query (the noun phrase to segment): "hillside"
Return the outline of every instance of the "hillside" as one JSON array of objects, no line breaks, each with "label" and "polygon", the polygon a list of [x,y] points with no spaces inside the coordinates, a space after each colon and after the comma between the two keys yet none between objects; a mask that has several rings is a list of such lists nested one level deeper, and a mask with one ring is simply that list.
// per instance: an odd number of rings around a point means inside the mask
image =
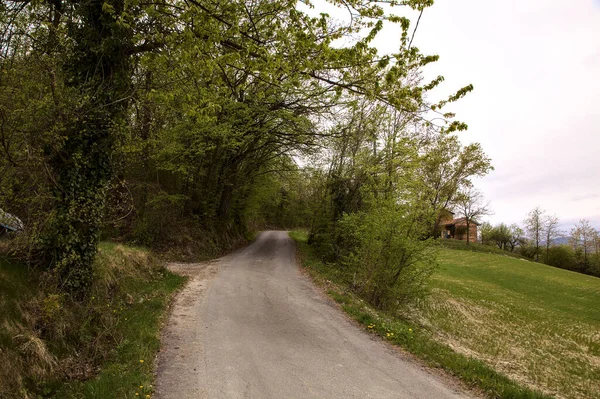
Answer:
[{"label": "hillside", "polygon": [[427,326],[441,340],[458,352],[478,358],[504,374],[526,385],[566,398],[600,398],[600,279],[502,255],[442,249],[440,255],[440,267],[431,280],[432,296],[420,305],[421,315],[419,321]]}]

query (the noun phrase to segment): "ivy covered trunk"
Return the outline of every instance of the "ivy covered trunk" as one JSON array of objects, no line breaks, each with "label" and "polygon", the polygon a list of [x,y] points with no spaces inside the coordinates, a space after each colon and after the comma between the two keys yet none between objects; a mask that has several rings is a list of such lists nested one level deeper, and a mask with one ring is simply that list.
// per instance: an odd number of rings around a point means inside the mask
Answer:
[{"label": "ivy covered trunk", "polygon": [[49,164],[55,177],[55,213],[51,220],[45,241],[46,253],[52,256],[52,264],[61,287],[76,297],[83,297],[92,283],[93,275],[92,265],[96,252],[105,203],[107,187],[113,173],[111,161],[117,139],[117,127],[124,117],[127,107],[126,97],[130,88],[131,67],[128,52],[131,48],[130,28],[116,19],[124,12],[124,0],[89,0],[84,2],[73,1],[70,5],[75,11],[76,18],[68,26],[68,35],[73,46],[63,68],[66,84],[78,97],[78,106],[68,120],[60,142],[49,150]]}]

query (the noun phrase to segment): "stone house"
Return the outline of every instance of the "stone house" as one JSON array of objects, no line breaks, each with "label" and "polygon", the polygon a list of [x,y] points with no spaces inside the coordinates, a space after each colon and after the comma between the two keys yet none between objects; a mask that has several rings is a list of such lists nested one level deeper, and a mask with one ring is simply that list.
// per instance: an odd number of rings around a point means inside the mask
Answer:
[{"label": "stone house", "polygon": [[[441,216],[440,222],[439,224],[441,232],[441,238],[467,241],[467,225],[465,217],[459,218],[455,218],[453,212],[448,211],[444,211]],[[469,242],[477,242],[477,229],[480,224],[472,220],[469,222]]]}]

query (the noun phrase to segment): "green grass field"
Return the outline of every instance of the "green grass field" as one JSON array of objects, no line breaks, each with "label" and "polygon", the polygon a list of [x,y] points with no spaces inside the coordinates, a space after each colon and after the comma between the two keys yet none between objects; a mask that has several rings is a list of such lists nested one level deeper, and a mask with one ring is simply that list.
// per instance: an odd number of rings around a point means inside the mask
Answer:
[{"label": "green grass field", "polygon": [[524,385],[537,388],[558,397],[573,398],[600,398],[600,279],[528,261],[500,255],[445,249],[440,250],[440,267],[431,280],[432,295],[420,305],[418,321],[427,327],[438,339],[460,353],[478,358],[502,373]]}]

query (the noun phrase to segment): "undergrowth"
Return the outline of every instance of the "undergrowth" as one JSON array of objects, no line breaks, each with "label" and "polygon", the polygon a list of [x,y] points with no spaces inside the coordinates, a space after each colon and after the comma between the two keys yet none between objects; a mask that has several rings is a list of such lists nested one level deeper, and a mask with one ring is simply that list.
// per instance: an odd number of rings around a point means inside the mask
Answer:
[{"label": "undergrowth", "polygon": [[455,352],[448,346],[436,341],[426,328],[408,321],[397,315],[388,313],[375,309],[368,305],[348,288],[348,277],[339,269],[322,261],[307,242],[307,234],[303,231],[294,231],[289,234],[296,242],[301,263],[316,283],[325,289],[329,295],[335,300],[348,315],[358,322],[369,332],[380,336],[391,343],[399,346],[415,355],[424,361],[430,366],[440,368],[462,380],[469,387],[482,391],[490,398],[523,399],[549,399],[550,397],[541,393],[522,386],[494,370],[481,361]]},{"label": "undergrowth", "polygon": [[46,283],[48,276],[35,270],[29,270],[22,264],[0,260],[0,362],[0,398],[39,398],[49,397],[72,398],[101,398],[152,395],[153,389],[151,385],[154,359],[159,346],[159,330],[162,317],[175,290],[182,286],[185,278],[169,273],[155,257],[145,250],[117,244],[102,243],[94,267],[95,282],[90,293],[83,302],[75,302]]}]

